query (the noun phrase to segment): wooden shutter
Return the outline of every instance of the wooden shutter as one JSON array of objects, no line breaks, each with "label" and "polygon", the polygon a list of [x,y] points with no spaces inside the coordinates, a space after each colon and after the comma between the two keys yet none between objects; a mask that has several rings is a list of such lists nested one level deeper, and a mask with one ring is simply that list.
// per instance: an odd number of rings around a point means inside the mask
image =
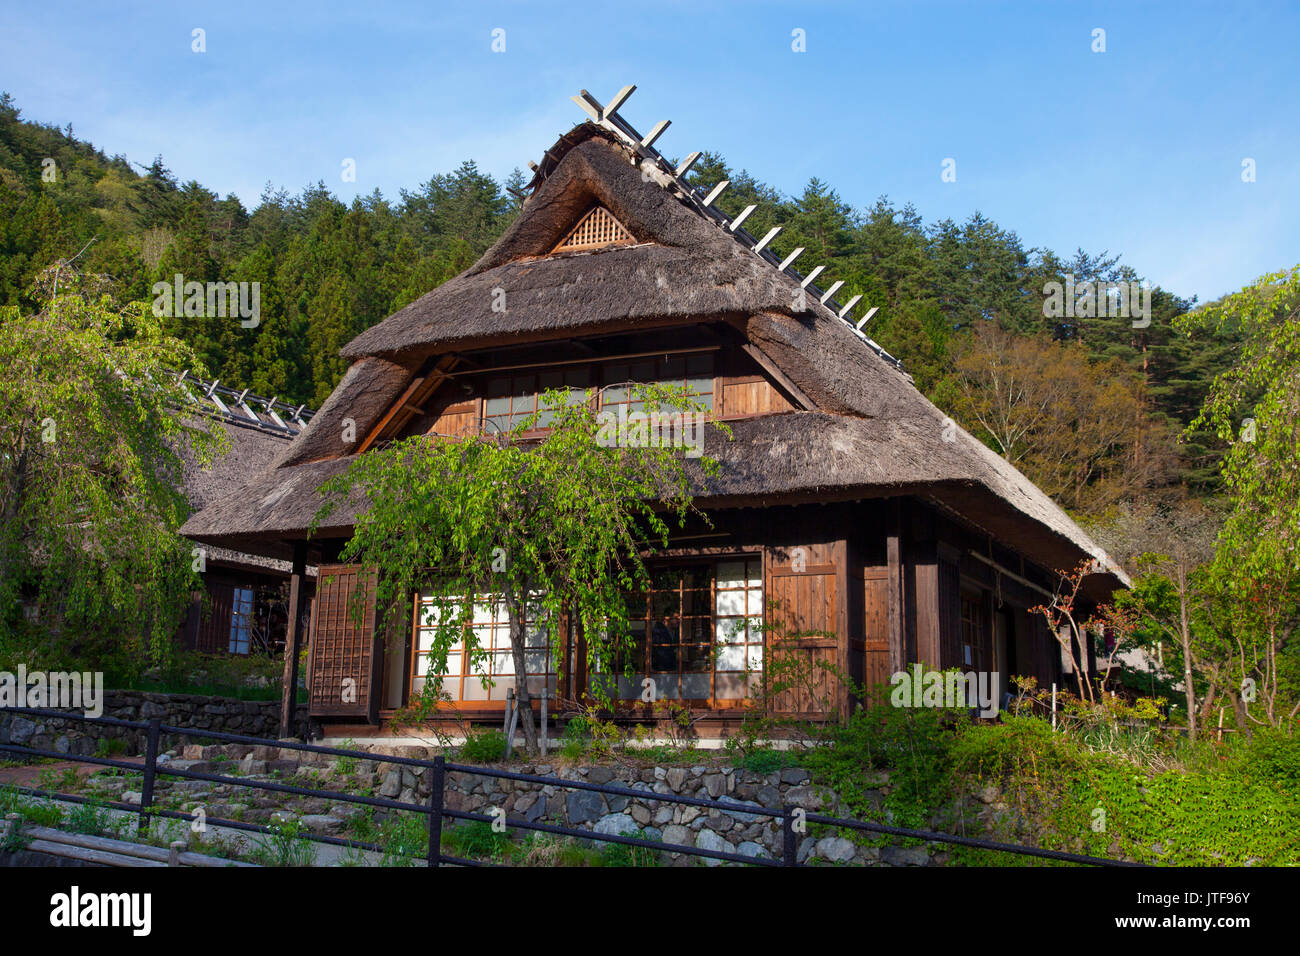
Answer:
[{"label": "wooden shutter", "polygon": [[864,659],[862,681],[867,694],[873,694],[879,685],[887,685],[890,679],[889,642],[889,567],[866,567],[864,571]]},{"label": "wooden shutter", "polygon": [[[373,686],[378,672],[377,663],[378,643],[375,632],[375,574],[357,565],[321,565],[318,575],[318,585],[312,618],[309,685],[309,711],[312,717],[363,717],[377,723],[378,701]],[[360,621],[354,614],[354,595],[361,608]]]},{"label": "wooden shutter", "polygon": [[959,564],[941,559],[938,564],[938,604],[940,647],[940,654],[938,662],[927,662],[931,667],[944,668],[957,667],[963,671],[967,669],[962,662],[961,609],[961,589]]},{"label": "wooden shutter", "polygon": [[194,647],[200,652],[212,654],[224,654],[229,652],[231,618],[234,596],[234,585],[224,583],[208,583],[206,590],[211,600],[210,606],[202,609],[208,613],[200,618]]},{"label": "wooden shutter", "polygon": [[[778,696],[773,706],[775,712],[811,718],[823,717],[833,713],[840,698],[840,683],[821,663],[839,666],[837,614],[837,578],[834,569],[822,567],[800,572],[781,570],[772,572],[768,579],[776,646],[769,643],[767,654],[795,655],[799,662],[797,670],[811,677],[806,685],[790,687]],[[805,633],[819,631],[832,636],[815,636]]]}]

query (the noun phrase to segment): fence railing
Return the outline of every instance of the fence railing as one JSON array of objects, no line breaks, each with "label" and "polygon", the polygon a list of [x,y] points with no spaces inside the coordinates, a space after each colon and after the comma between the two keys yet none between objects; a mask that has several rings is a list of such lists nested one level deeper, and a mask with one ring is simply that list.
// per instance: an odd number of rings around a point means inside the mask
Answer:
[{"label": "fence railing", "polygon": [[[193,814],[155,807],[155,784],[159,775],[391,810],[425,814],[428,833],[427,865],[498,865],[454,856],[442,852],[442,832],[447,819],[503,824],[509,828],[756,866],[789,867],[806,865],[798,861],[799,838],[808,823],[1077,864],[1101,866],[1142,866],[1136,863],[817,814],[791,804],[772,809],[725,799],[708,799],[556,777],[452,763],[440,755],[430,759],[366,752],[162,724],[160,719],[132,721],[35,708],[3,708],[1,712],[145,731],[144,763],[59,752],[0,742],[0,752],[123,769],[143,775],[140,805],[81,797],[41,788],[17,787],[18,792],[80,804],[88,803],[136,814],[138,836],[149,833],[152,817],[193,821]],[[588,791],[642,801],[717,810],[753,818],[765,817],[780,821],[783,835],[781,857],[759,857],[560,825],[451,809],[446,806],[446,774],[450,772],[568,790]],[[178,768],[158,761],[162,734],[174,737],[273,748],[420,769],[429,773],[429,799],[423,804],[386,798]],[[383,853],[386,848],[374,843],[315,833],[299,833],[298,837],[315,843]],[[206,825],[247,832],[275,833],[271,826],[207,816]]]}]

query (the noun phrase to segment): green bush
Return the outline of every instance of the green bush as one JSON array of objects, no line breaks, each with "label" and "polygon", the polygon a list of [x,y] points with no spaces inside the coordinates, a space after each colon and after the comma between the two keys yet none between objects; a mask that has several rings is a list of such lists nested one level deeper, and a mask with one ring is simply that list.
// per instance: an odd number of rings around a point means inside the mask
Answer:
[{"label": "green bush", "polygon": [[1274,786],[1286,793],[1300,795],[1300,734],[1281,729],[1260,728],[1250,737],[1238,744],[1235,750],[1233,767],[1246,776]]},{"label": "green bush", "polygon": [[[951,752],[955,769],[974,785],[993,783],[1003,788],[1003,800],[1015,813],[1005,817],[996,836],[1011,842],[1028,842],[1048,848],[1169,865],[1295,865],[1300,862],[1300,805],[1294,789],[1278,784],[1294,756],[1284,739],[1242,745],[1243,755],[1209,769],[1180,769],[1155,772],[1116,755],[1093,752],[1070,735],[1053,731],[1044,719],[1004,715],[1003,724],[972,726],[953,741]],[[1249,769],[1253,746],[1259,747],[1260,761],[1274,760],[1262,773],[1258,767]],[[1015,862],[981,857],[978,862]]]},{"label": "green bush", "polygon": [[739,766],[748,771],[762,774],[766,774],[801,765],[803,761],[799,753],[787,750],[765,749],[758,749],[745,754],[739,761]]},{"label": "green bush", "polygon": [[[801,762],[817,781],[835,790],[857,817],[870,820],[884,819],[894,825],[920,829],[932,828],[934,815],[950,802],[954,789],[952,760],[949,752],[956,732],[971,722],[966,709],[894,707],[884,703],[858,709],[844,726],[831,731],[825,746],[811,748],[802,754]],[[889,771],[890,790],[882,807],[872,803],[867,792],[875,787],[878,770]]]},{"label": "green bush", "polygon": [[506,741],[505,734],[498,730],[483,730],[469,733],[459,751],[459,758],[471,763],[480,764],[499,762],[504,758],[506,750]]}]

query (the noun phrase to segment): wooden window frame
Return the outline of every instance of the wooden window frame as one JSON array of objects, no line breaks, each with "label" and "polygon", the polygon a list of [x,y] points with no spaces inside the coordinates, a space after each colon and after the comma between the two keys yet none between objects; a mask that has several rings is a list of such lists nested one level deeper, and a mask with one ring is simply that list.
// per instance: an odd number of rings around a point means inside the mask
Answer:
[{"label": "wooden window frame", "polygon": [[[678,575],[676,587],[653,587],[637,595],[629,595],[629,604],[640,603],[645,610],[641,617],[630,617],[630,623],[643,623],[643,636],[639,643],[640,661],[633,661],[634,683],[625,695],[619,691],[618,681],[624,678],[625,659],[621,660],[612,676],[616,701],[629,705],[640,699],[641,682],[645,677],[656,681],[656,699],[669,699],[688,706],[712,708],[739,706],[752,699],[753,683],[765,664],[767,654],[765,624],[763,559],[760,553],[743,552],[652,563],[648,569],[652,577],[664,573]],[[740,670],[718,668],[721,645],[718,636],[719,621],[744,621],[741,641],[728,642],[729,646],[743,648],[745,667]],[[706,673],[710,679],[708,697],[686,696],[682,693],[686,677]],[[741,614],[719,614],[717,596],[721,593],[741,593],[745,611]],[[740,587],[719,588],[718,566],[737,563],[741,565]],[[655,626],[673,618],[677,619],[676,642],[658,646],[653,639]],[[737,696],[718,697],[718,679],[720,675],[738,678],[741,691]],[[687,620],[703,622],[708,641],[686,640],[686,630],[681,624]],[[671,648],[676,664],[675,669],[657,668],[654,661],[656,647]],[[707,587],[686,588],[686,571],[695,568],[703,569],[709,578]],[[656,595],[676,595],[676,609],[665,618],[656,610]],[[707,611],[687,614],[687,593],[707,596]],[[697,654],[703,649],[708,668],[689,669],[685,662],[691,649]],[[662,694],[664,678],[676,679],[676,695]],[[750,598],[757,593],[758,612],[750,613]],[[757,668],[751,668],[752,648],[757,648]]]},{"label": "wooden window frame", "polygon": [[[248,656],[251,652],[256,610],[256,591],[252,586],[234,585],[232,591],[231,610],[229,624],[229,638],[227,644],[227,652],[233,655]],[[237,631],[244,634],[241,642],[236,636]],[[242,642],[243,648],[238,648]]]},{"label": "wooden window frame", "polygon": [[[477,595],[475,602],[476,613],[480,606],[492,608],[489,621],[468,625],[473,630],[487,629],[487,642],[480,635],[479,646],[487,651],[486,673],[476,672],[470,663],[463,639],[449,650],[449,662],[453,654],[458,662],[458,672],[439,675],[420,674],[420,659],[430,657],[429,651],[421,649],[421,631],[432,632],[432,626],[423,624],[421,613],[426,592],[416,591],[412,597],[412,618],[409,669],[406,682],[408,699],[420,695],[424,680],[455,680],[455,693],[445,706],[505,708],[505,690],[500,698],[492,697],[503,677],[516,681],[509,630],[508,618],[496,612],[502,603],[496,595]],[[528,678],[541,677],[547,698],[553,700],[552,680],[558,685],[559,673],[549,638],[536,625],[538,620],[529,613],[536,605],[526,603],[525,622],[525,657],[545,652],[545,670],[537,673],[529,671]],[[465,696],[465,689],[472,682],[486,696],[469,698]],[[506,670],[497,670],[497,661],[504,654]],[[542,643],[530,643],[529,639],[535,632]],[[490,685],[484,689],[481,679],[486,676]]]}]

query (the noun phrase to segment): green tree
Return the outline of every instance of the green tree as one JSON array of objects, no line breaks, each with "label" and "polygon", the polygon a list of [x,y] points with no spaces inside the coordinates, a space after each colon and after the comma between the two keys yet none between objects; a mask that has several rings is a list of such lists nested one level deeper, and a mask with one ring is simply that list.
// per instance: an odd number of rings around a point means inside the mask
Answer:
[{"label": "green tree", "polygon": [[165,657],[195,581],[189,545],[175,533],[189,511],[179,487],[183,454],[203,463],[218,451],[224,438],[180,411],[186,404],[167,370],[193,366],[192,352],[167,334],[144,302],[117,308],[110,299],[79,288],[82,281],[61,264],[46,275],[59,274],[59,292],[38,315],[25,314],[13,306],[0,308],[0,638],[15,642],[29,617],[40,642],[27,648],[39,659],[95,658],[115,650],[138,665]]},{"label": "green tree", "polygon": [[[643,555],[667,544],[671,519],[681,522],[692,512],[691,471],[679,450],[650,442],[611,443],[607,424],[580,391],[546,393],[543,410],[516,425],[512,433],[457,441],[418,435],[358,457],[348,471],[326,483],[322,518],[355,494],[364,504],[342,558],[377,570],[377,626],[382,632],[400,622],[410,594],[421,588],[433,593],[432,623],[435,628],[428,673],[445,673],[449,649],[460,640],[471,662],[487,658],[472,627],[475,600],[500,601],[505,605],[525,737],[530,751],[537,746],[530,708],[528,653],[524,622],[528,605],[550,639],[553,659],[559,660],[558,623],[564,614],[586,637],[591,672],[611,674],[618,650],[630,641],[625,594],[648,584]],[[694,415],[703,412],[674,389],[640,385],[637,396],[647,410]],[[519,437],[540,422],[550,429],[539,441],[524,443]],[[706,476],[716,469],[713,458],[697,459]],[[436,699],[432,682],[424,687],[426,699]]]},{"label": "green tree", "polygon": [[1300,270],[1300,266],[1263,277],[1225,300],[1180,318],[1181,329],[1240,329],[1242,349],[1238,362],[1216,378],[1202,410],[1190,427],[1210,426],[1230,446],[1222,465],[1223,484],[1231,507],[1211,567],[1223,601],[1223,619],[1236,642],[1237,677],[1246,685],[1246,704],[1254,696],[1262,705],[1245,715],[1254,722],[1275,725],[1300,713],[1300,694],[1293,641],[1300,618]]}]

